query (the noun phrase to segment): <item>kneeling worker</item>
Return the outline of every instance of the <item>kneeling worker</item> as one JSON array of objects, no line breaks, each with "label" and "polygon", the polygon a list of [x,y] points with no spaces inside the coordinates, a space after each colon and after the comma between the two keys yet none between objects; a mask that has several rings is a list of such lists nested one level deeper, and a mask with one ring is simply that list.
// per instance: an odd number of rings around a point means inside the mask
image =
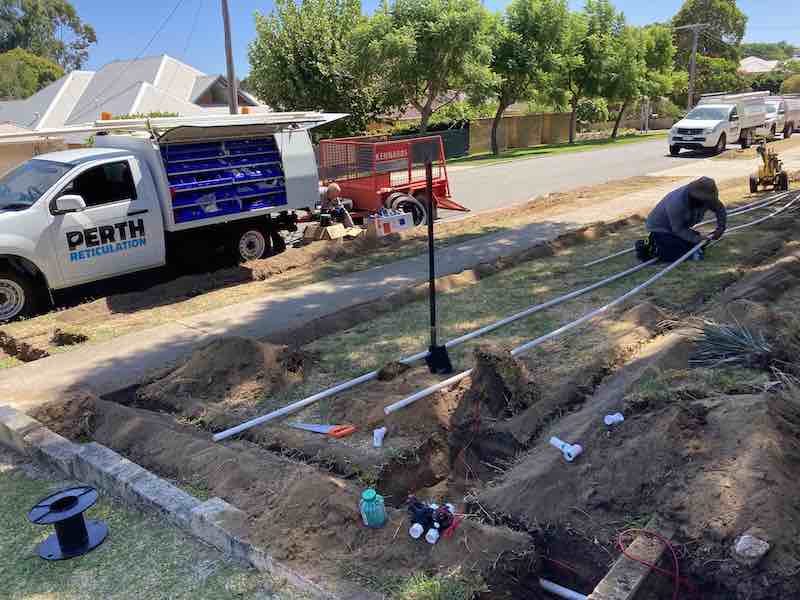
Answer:
[{"label": "kneeling worker", "polygon": [[[721,203],[715,181],[707,177],[702,177],[667,194],[650,213],[646,221],[646,228],[650,235],[648,240],[640,241],[636,244],[637,254],[642,261],[655,257],[663,261],[672,262],[684,255],[694,246],[703,240],[704,236],[691,228],[703,220],[706,211],[713,211],[716,216],[717,228],[708,237],[713,240],[720,239],[726,230],[727,212],[725,206]],[[699,251],[698,259],[702,257],[703,252]]]},{"label": "kneeling worker", "polygon": [[342,202],[341,197],[341,187],[334,182],[320,188],[321,208],[323,213],[328,213],[335,219],[343,223],[345,227],[350,228],[354,227],[353,219]]}]

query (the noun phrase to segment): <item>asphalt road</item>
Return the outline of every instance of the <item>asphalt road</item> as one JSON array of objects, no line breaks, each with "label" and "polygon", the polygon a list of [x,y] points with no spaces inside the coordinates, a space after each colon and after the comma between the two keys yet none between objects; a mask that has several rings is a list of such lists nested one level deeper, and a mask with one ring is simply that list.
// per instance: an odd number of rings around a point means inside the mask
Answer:
[{"label": "asphalt road", "polygon": [[[453,199],[474,211],[493,209],[526,201],[546,193],[566,191],[574,188],[642,175],[679,166],[688,161],[697,161],[699,157],[689,152],[682,152],[679,158],[669,156],[666,138],[627,144],[616,147],[515,161],[492,165],[467,168],[452,168],[448,174]],[[464,214],[448,212],[448,218]]]}]

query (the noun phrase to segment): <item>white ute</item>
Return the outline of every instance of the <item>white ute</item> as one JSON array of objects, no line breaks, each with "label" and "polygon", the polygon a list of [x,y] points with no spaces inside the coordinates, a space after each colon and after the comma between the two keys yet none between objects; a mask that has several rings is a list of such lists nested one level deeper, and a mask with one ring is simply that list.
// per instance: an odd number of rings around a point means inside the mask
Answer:
[{"label": "white ute", "polygon": [[738,94],[710,94],[702,96],[697,106],[690,111],[685,117],[671,128],[668,135],[670,155],[676,156],[684,149],[712,151],[717,154],[724,151],[728,143],[739,143],[742,148],[748,148],[753,142],[756,133],[764,128],[767,115],[766,99],[770,92],[754,92]]},{"label": "white ute", "polygon": [[767,111],[767,120],[765,125],[770,139],[776,139],[778,133],[782,133],[784,139],[790,138],[794,132],[800,127],[800,98],[772,96],[766,99]]},{"label": "white ute", "polygon": [[0,176],[0,322],[31,315],[54,291],[164,265],[174,254],[197,254],[200,250],[224,244],[242,260],[259,258],[283,244],[279,231],[296,228],[295,210],[314,206],[318,199],[318,170],[308,129],[342,117],[337,114],[309,113],[271,113],[256,115],[185,117],[121,121],[99,121],[92,125],[55,130],[0,135],[0,142],[34,134],[41,137],[85,133],[95,133],[95,146],[40,155]]}]

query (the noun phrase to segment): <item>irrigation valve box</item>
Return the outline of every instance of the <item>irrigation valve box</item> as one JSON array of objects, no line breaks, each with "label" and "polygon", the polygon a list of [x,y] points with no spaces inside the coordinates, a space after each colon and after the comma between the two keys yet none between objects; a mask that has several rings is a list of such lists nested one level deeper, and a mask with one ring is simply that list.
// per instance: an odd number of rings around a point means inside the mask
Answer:
[{"label": "irrigation valve box", "polygon": [[410,213],[402,212],[401,213],[386,215],[376,215],[368,217],[367,230],[367,235],[376,238],[400,232],[414,227],[413,217]]}]

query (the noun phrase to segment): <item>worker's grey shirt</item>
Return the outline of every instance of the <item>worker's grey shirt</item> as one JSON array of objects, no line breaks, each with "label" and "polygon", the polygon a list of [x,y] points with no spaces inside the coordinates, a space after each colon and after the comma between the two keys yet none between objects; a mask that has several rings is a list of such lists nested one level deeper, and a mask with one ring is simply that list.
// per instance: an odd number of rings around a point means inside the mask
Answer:
[{"label": "worker's grey shirt", "polygon": [[666,195],[651,212],[646,221],[646,227],[649,232],[656,233],[669,233],[692,243],[698,243],[703,237],[691,228],[702,221],[706,211],[710,210],[716,214],[718,228],[724,230],[726,226],[726,210],[723,204],[718,201],[696,202],[691,204],[689,194],[689,185],[677,189]]}]

